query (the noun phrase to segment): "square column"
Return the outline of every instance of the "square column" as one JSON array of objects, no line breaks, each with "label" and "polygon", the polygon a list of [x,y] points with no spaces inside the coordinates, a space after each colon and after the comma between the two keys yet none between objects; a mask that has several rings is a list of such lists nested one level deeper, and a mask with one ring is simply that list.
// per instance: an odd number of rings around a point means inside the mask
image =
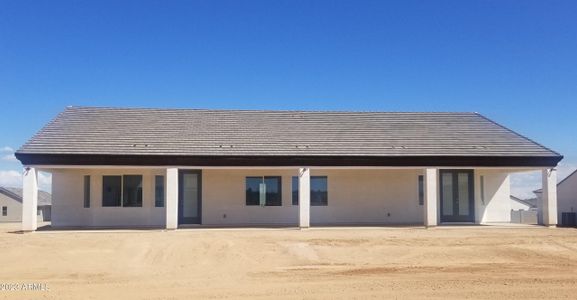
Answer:
[{"label": "square column", "polygon": [[557,206],[557,169],[542,169],[542,205],[543,225],[551,227],[555,227],[558,223]]},{"label": "square column", "polygon": [[22,231],[35,231],[37,228],[37,212],[38,190],[38,176],[36,168],[30,168],[26,167],[24,171],[23,176],[23,191],[22,214]]},{"label": "square column", "polygon": [[437,216],[438,190],[437,177],[438,169],[431,168],[425,169],[424,184],[424,225],[427,227],[432,227],[437,226]]},{"label": "square column", "polygon": [[300,168],[298,173],[299,195],[299,228],[310,228],[310,168]]},{"label": "square column", "polygon": [[178,172],[178,168],[167,168],[166,173],[166,229],[177,229],[178,225],[178,193],[179,187]]}]

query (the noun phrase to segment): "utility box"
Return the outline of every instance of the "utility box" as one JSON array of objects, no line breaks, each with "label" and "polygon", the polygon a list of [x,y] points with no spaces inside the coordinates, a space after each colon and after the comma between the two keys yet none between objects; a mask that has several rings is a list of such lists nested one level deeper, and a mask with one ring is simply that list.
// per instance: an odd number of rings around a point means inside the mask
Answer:
[{"label": "utility box", "polygon": [[577,213],[575,212],[562,212],[561,215],[561,223],[560,225],[564,227],[577,227]]}]

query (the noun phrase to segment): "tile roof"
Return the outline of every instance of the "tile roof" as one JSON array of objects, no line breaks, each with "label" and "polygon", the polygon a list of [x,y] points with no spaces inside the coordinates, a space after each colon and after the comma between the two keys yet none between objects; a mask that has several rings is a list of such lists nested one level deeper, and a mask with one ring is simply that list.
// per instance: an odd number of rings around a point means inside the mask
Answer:
[{"label": "tile roof", "polygon": [[515,196],[511,195],[510,194],[510,199],[526,205],[530,207],[531,208],[537,208],[537,198],[523,199],[521,199]]},{"label": "tile roof", "polygon": [[[22,192],[22,188],[6,187],[0,187],[0,193],[4,194],[14,199],[19,202],[22,202],[22,197],[23,193]],[[38,192],[38,206],[44,206],[51,205],[52,196],[50,193],[40,190]]]},{"label": "tile roof", "polygon": [[363,112],[307,111],[225,110],[68,107],[42,129],[18,150],[16,154],[92,154],[121,155],[248,156],[400,156],[508,156],[561,157],[557,153],[476,113],[432,112]]}]

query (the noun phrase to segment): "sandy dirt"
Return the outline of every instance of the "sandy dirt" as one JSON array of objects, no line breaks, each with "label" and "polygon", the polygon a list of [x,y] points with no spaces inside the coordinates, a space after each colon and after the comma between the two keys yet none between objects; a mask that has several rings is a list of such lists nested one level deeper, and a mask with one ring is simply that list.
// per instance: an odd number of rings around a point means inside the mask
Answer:
[{"label": "sandy dirt", "polygon": [[220,299],[257,298],[290,299],[329,298],[333,299],[406,298],[472,299],[577,298],[577,229],[468,227],[420,228],[340,228],[301,230],[291,229],[189,229],[167,232],[156,230],[106,232],[39,232],[27,234],[15,234],[4,223],[0,229],[0,284],[45,283],[48,291],[0,291],[0,298],[71,299],[166,299],[197,298]]}]

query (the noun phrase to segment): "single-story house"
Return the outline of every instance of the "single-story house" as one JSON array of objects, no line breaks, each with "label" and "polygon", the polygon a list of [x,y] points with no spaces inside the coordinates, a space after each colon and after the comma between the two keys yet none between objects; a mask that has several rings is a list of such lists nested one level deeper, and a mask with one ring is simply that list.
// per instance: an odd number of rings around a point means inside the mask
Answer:
[{"label": "single-story house", "polygon": [[[562,213],[577,213],[577,169],[575,171],[558,183],[557,187],[558,195],[557,194],[558,202],[558,220],[562,220]],[[576,221],[574,216],[570,216],[571,220],[567,220],[568,224],[564,225],[575,226]],[[543,195],[543,189],[538,190],[534,191],[538,199],[542,199]],[[538,201],[539,204],[542,201]]]},{"label": "single-story house", "polygon": [[[4,187],[0,187],[0,222],[21,222],[23,214],[22,207],[22,188]],[[51,215],[51,194],[47,192],[39,190],[38,192],[37,209],[37,220],[41,222],[46,221],[50,221]]]},{"label": "single-story house", "polygon": [[536,198],[528,199],[522,199],[512,195],[510,196],[511,202],[511,210],[516,211],[522,210],[524,211],[535,210],[537,209]]},{"label": "single-story house", "polygon": [[477,113],[352,112],[118,108],[68,107],[30,139],[15,154],[24,166],[24,208],[23,231],[36,230],[37,171],[52,173],[52,227],[160,227],[170,229],[187,226],[209,225],[218,226],[273,225],[308,227],[314,225],[361,224],[421,224],[429,227],[441,224],[503,222],[510,221],[510,173],[540,170],[543,175],[544,226],[557,225],[556,192],[556,167],[561,155]]}]

